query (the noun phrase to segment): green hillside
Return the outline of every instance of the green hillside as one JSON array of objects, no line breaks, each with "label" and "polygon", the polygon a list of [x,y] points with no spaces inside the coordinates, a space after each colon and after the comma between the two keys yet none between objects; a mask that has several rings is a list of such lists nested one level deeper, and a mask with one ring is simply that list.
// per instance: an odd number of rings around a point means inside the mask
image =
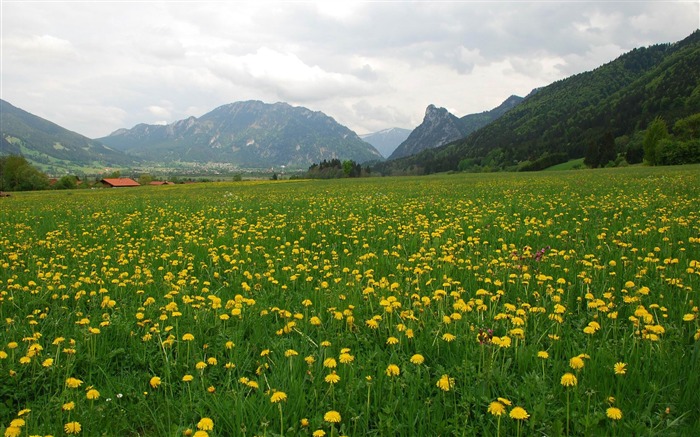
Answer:
[{"label": "green hillside", "polygon": [[546,160],[551,164],[584,157],[589,144],[601,141],[603,135],[610,134],[621,143],[643,130],[655,117],[662,117],[670,127],[678,120],[700,111],[700,30],[683,40],[673,44],[662,44],[633,50],[592,71],[576,75],[544,87],[497,120],[464,139],[409,157],[385,163],[381,171],[385,173],[427,173],[463,169],[497,170],[502,169],[515,170],[527,163]]},{"label": "green hillside", "polygon": [[121,152],[109,148],[99,142],[63,128],[56,124],[15,107],[4,100],[0,100],[0,155],[21,155],[39,168],[55,173],[108,167],[113,166],[126,166],[133,163],[134,159]]}]

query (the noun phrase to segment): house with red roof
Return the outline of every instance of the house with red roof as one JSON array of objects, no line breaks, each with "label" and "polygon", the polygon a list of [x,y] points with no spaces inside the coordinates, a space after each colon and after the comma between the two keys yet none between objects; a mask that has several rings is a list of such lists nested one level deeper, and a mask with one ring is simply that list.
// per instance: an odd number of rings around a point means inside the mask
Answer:
[{"label": "house with red roof", "polygon": [[138,182],[130,178],[106,178],[99,180],[103,187],[110,188],[132,187],[141,186]]}]

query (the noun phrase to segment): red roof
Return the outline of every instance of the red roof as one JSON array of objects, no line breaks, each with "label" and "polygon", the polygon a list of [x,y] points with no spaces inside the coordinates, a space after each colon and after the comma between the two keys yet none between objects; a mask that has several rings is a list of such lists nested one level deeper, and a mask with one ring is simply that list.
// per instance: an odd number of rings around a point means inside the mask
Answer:
[{"label": "red roof", "polygon": [[131,187],[140,186],[140,184],[132,179],[128,178],[106,178],[99,181],[102,183],[108,185],[112,187]]}]

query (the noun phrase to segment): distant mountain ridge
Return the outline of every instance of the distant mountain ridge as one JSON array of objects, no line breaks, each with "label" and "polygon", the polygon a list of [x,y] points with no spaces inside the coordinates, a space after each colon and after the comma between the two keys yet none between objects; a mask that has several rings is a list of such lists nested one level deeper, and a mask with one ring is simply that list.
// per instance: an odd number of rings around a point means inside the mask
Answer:
[{"label": "distant mountain ridge", "polygon": [[46,169],[52,168],[57,171],[65,172],[77,166],[93,167],[116,166],[126,166],[134,164],[135,159],[121,152],[111,149],[100,142],[68,130],[56,124],[16,107],[4,100],[0,100],[0,155],[22,155],[30,161]]},{"label": "distant mountain ridge", "polygon": [[385,158],[391,155],[394,150],[407,138],[412,130],[394,127],[376,132],[362,135],[360,135],[360,138],[374,146]]},{"label": "distant mountain ridge", "polygon": [[530,94],[525,100],[496,120],[464,138],[433,149],[427,149],[417,154],[379,164],[373,169],[385,174],[428,173],[473,168],[477,171],[506,169],[515,170],[537,161],[557,163],[570,159],[583,158],[589,145],[600,141],[608,133],[621,145],[633,142],[655,117],[662,117],[669,127],[678,120],[700,112],[700,29],[683,40],[672,44],[661,44],[635,49],[591,71],[578,74],[543,87]]},{"label": "distant mountain ridge", "polygon": [[496,108],[476,114],[470,114],[459,118],[452,114],[446,108],[438,108],[432,104],[427,107],[423,121],[407,138],[404,142],[400,144],[387,160],[392,160],[416,154],[424,150],[436,148],[451,142],[465,137],[480,128],[497,119],[520,103],[524,98],[512,95]]},{"label": "distant mountain ridge", "polygon": [[161,162],[177,161],[190,162],[223,162],[234,163],[241,167],[260,168],[275,166],[286,166],[294,168],[307,168],[310,164],[330,159],[353,160],[359,163],[383,159],[382,155],[371,145],[363,140],[355,133],[325,114],[285,103],[266,104],[260,101],[246,101],[223,105],[198,118],[192,117],[166,125],[154,125],[140,124],[130,129],[120,129],[98,140],[112,147],[148,161]]}]

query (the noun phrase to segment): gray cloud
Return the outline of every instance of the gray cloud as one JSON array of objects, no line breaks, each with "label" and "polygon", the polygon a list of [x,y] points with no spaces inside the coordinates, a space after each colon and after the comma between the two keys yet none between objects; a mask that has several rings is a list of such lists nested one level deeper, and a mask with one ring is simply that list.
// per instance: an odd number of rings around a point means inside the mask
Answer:
[{"label": "gray cloud", "polygon": [[240,100],[284,101],[322,111],[361,134],[394,126],[412,128],[419,124],[428,103],[449,108],[459,116],[493,108],[511,94],[524,95],[534,88],[599,66],[636,47],[680,40],[699,27],[700,5],[696,2],[341,2],[102,2],[80,3],[19,2],[3,4],[2,29],[2,99],[82,134],[97,137],[139,123],[171,122],[192,115],[199,116],[220,105]]}]

